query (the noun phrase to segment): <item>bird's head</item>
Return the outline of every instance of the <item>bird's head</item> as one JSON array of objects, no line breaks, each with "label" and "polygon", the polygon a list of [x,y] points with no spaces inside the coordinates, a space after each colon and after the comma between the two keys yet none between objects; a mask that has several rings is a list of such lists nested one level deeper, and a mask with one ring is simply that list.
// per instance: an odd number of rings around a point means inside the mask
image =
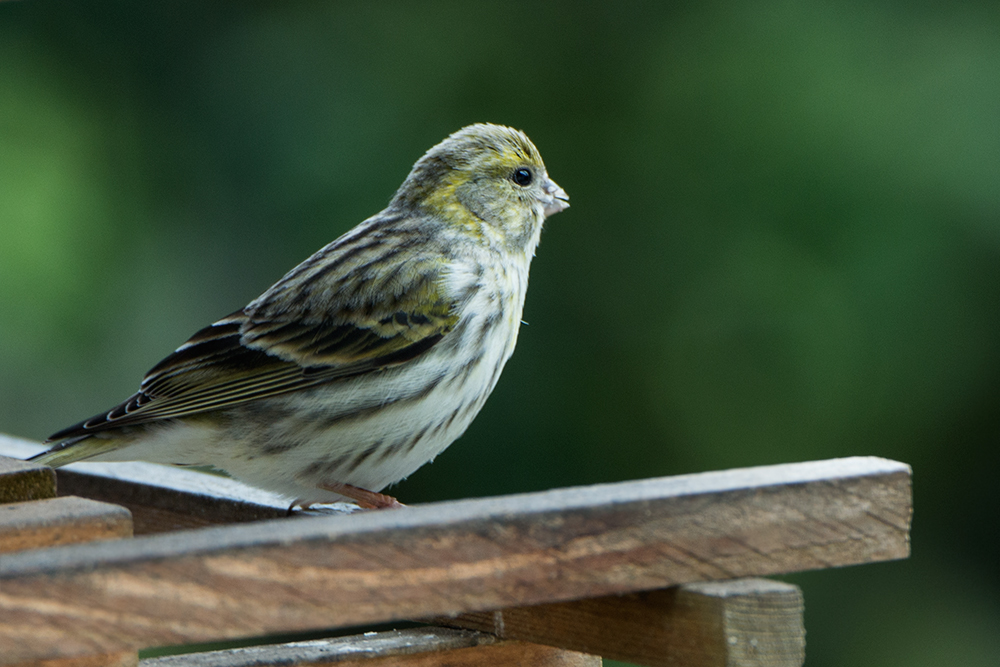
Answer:
[{"label": "bird's head", "polygon": [[459,130],[431,149],[416,163],[408,177],[394,197],[393,204],[417,208],[444,219],[447,223],[507,246],[525,247],[538,233],[545,218],[568,207],[568,195],[548,176],[539,151],[523,132],[508,127],[490,124],[475,124]]}]

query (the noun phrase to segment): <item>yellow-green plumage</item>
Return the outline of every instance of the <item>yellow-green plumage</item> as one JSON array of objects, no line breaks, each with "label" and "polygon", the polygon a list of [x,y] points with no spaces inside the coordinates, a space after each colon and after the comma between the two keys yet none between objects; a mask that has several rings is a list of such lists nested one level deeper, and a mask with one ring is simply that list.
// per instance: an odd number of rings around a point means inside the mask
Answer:
[{"label": "yellow-green plumage", "polygon": [[515,345],[531,261],[544,218],[568,206],[566,194],[549,179],[537,150],[523,133],[505,127],[483,124],[464,128],[427,152],[416,164],[388,207],[305,260],[248,306],[202,330],[148,373],[136,394],[117,407],[55,434],[51,439],[62,442],[36,460],[54,466],[81,460],[146,460],[169,463],[216,466],[247,482],[308,502],[334,500],[339,495],[323,487],[345,484],[377,491],[411,473],[461,435],[487,399]]}]

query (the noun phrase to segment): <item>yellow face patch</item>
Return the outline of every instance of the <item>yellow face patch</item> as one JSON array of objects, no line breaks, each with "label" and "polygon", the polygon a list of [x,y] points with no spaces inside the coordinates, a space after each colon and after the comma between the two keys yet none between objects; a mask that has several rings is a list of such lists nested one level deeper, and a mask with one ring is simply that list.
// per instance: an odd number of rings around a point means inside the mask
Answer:
[{"label": "yellow face patch", "polygon": [[[510,128],[493,125],[474,125],[455,133],[426,153],[416,164],[394,200],[403,206],[415,206],[475,239],[485,241],[492,246],[516,247],[533,235],[542,222],[537,210],[540,196],[538,185],[546,175],[544,165],[536,148],[524,134]],[[529,182],[515,181],[515,176],[522,168],[530,173]]]}]

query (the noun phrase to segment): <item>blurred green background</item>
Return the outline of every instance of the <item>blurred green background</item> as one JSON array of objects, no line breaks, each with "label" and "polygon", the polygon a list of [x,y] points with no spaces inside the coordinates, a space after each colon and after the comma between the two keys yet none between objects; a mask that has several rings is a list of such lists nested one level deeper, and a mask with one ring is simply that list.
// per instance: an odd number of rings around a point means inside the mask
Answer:
[{"label": "blurred green background", "polygon": [[574,206],[548,222],[535,264],[518,349],[484,412],[456,445],[394,490],[409,503],[718,469],[863,454],[898,458],[914,467],[916,508],[910,561],[790,576],[805,589],[808,665],[996,665],[1000,651],[1000,502],[997,497],[1000,425],[1000,6],[992,2],[768,2],[619,3],[23,2],[0,4],[0,430],[37,439],[128,397],[145,371],[197,329],[245,304],[314,250],[382,208],[422,152],[466,123],[489,120],[522,128],[532,137]]}]

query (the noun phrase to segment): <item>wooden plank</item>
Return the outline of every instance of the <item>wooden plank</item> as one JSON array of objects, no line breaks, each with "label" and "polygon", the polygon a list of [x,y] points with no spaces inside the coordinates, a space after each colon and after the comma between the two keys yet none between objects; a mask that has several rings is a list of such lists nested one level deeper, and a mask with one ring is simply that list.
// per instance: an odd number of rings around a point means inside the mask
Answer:
[{"label": "wooden plank", "polygon": [[[244,486],[231,480],[208,474],[143,463],[123,463],[119,464],[86,464],[86,471],[58,469],[60,494],[64,492],[126,506],[133,513],[136,535],[142,535],[241,522],[257,521],[288,516],[288,504],[282,501],[280,505],[264,505],[218,493],[215,486]],[[99,469],[116,467],[120,469],[111,471]]]},{"label": "wooden plank", "polygon": [[[805,662],[805,631],[803,619],[804,606],[801,591],[795,586],[778,582],[757,579],[731,582],[700,582],[679,587],[677,606],[687,610],[692,632],[695,628],[708,629],[718,619],[722,626],[706,636],[707,644],[686,646],[684,652],[678,651],[679,664],[730,665],[734,667],[799,667]],[[679,640],[685,636],[685,628],[679,628],[674,632]]]},{"label": "wooden plank", "polygon": [[801,591],[794,585],[763,579],[738,580],[687,584],[663,590],[488,612],[465,614],[453,619],[438,619],[444,624],[492,633],[501,638],[517,639],[585,652],[650,667],[799,667],[805,660],[805,635]]},{"label": "wooden plank", "polygon": [[239,525],[8,555],[0,563],[0,664],[33,658],[66,657],[85,653],[421,618],[657,589],[682,583],[766,575],[907,557],[911,506],[910,473],[907,465],[882,459],[861,457],[728,471],[401,508],[396,510]]},{"label": "wooden plank", "polygon": [[535,667],[601,667],[601,657],[516,641],[501,641],[488,634],[443,628],[433,627],[365,634],[347,637],[209,652],[143,660],[139,667],[308,667],[335,664],[343,666],[386,667],[390,665],[402,667],[518,667],[524,665]]},{"label": "wooden plank", "polygon": [[52,497],[56,496],[56,478],[54,473],[50,468],[0,455],[0,503],[20,502]]},{"label": "wooden plank", "polygon": [[[0,504],[0,531],[0,553],[39,547],[131,536],[131,521],[127,511],[122,508],[78,498],[56,498],[57,485],[55,472],[50,468],[0,455]],[[46,660],[33,660],[19,664],[19,667],[135,667],[138,663],[138,654],[133,650],[80,657]],[[15,453],[25,457],[37,452],[28,450],[13,452],[0,448],[0,454]],[[7,437],[0,434],[0,444]]]},{"label": "wooden plank", "polygon": [[33,661],[25,663],[19,663],[14,667],[135,667],[139,665],[138,653],[134,651],[112,653],[73,658]]},{"label": "wooden plank", "polygon": [[0,505],[0,553],[8,553],[21,550],[95,541],[132,537],[132,520],[128,510],[117,505],[69,496]]}]

